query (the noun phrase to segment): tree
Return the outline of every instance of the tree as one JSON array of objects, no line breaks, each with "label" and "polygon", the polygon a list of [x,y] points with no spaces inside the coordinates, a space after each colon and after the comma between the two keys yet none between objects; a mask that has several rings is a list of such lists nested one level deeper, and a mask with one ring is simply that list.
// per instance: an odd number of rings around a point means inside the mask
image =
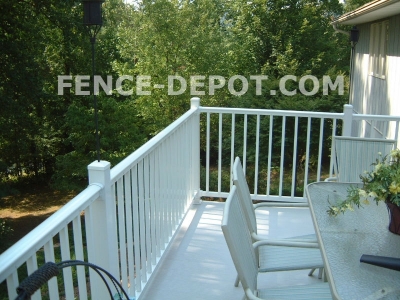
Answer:
[{"label": "tree", "polygon": [[348,0],[344,2],[344,8],[345,12],[349,12],[358,8],[359,7],[363,6],[365,4],[370,2],[370,0]]},{"label": "tree", "polygon": [[[212,0],[202,1],[175,1],[161,0],[159,1],[142,1],[138,9],[132,7],[128,11],[129,17],[125,18],[118,33],[120,43],[117,45],[123,59],[115,66],[120,75],[129,73],[134,76],[150,76],[149,82],[145,82],[150,86],[143,89],[148,95],[132,95],[131,99],[135,100],[143,121],[149,128],[151,133],[156,133],[174,120],[189,108],[190,92],[190,77],[194,75],[200,75],[205,77],[203,91],[208,89],[208,76],[216,74],[227,77],[231,63],[228,64],[226,35],[221,29],[221,22],[224,12],[221,2]],[[187,88],[183,93],[175,95],[169,95],[168,88],[168,76],[179,76],[184,78]],[[202,99],[203,103],[223,105],[225,96],[219,97],[204,95]],[[174,92],[178,91],[181,87],[179,82],[175,81]],[[163,85],[164,89],[153,88],[155,84]],[[136,92],[136,81],[132,87]]]},{"label": "tree", "polygon": [[[349,51],[346,38],[336,34],[330,25],[331,17],[342,13],[342,7],[337,0],[273,0],[234,1],[218,0],[181,0],[138,1],[131,5],[119,0],[108,0],[103,4],[104,25],[98,36],[96,46],[96,73],[104,79],[111,75],[113,84],[111,96],[101,91],[98,97],[101,158],[116,164],[124,157],[177,118],[188,109],[190,96],[201,96],[203,105],[261,108],[316,109],[337,110],[337,103],[345,102],[345,96],[332,95],[329,99],[319,93],[313,97],[288,97],[284,95],[271,96],[269,90],[278,89],[281,76],[292,74],[299,77],[305,75],[347,74]],[[4,178],[13,164],[17,174],[52,174],[55,186],[71,188],[71,178],[75,178],[77,183],[86,183],[86,165],[95,159],[94,109],[92,96],[75,95],[75,87],[64,89],[63,95],[58,95],[57,76],[91,75],[91,52],[89,38],[82,24],[82,6],[80,1],[30,0],[20,2],[0,0],[0,10],[9,12],[0,18],[0,95],[3,106],[0,115],[0,173]],[[245,95],[233,95],[226,85],[233,75],[242,75],[249,81],[249,89]],[[255,83],[250,80],[250,75],[268,75],[262,87],[262,94],[257,96]],[[121,87],[126,91],[133,91],[130,95],[124,96],[116,90],[116,79],[125,74],[133,78],[124,81]],[[193,88],[192,76],[197,76],[197,87]],[[236,91],[242,87],[239,81],[234,81]],[[171,77],[175,75],[173,89],[169,87]],[[187,86],[183,89],[178,78],[183,79]],[[219,86],[223,86],[211,91],[213,84]]]},{"label": "tree", "polygon": [[[125,5],[119,0],[109,0],[104,5],[104,25],[97,37],[96,48],[96,75],[100,75],[105,80],[110,75],[114,84],[112,94],[108,95],[103,91],[97,96],[98,106],[98,121],[100,140],[100,155],[102,160],[110,161],[113,166],[132,152],[145,141],[146,133],[143,129],[135,104],[129,97],[124,97],[118,94],[115,89],[115,82],[119,76],[114,67],[123,63],[123,59],[118,48],[119,38],[118,33],[121,29],[122,21],[128,16]],[[71,101],[66,110],[64,117],[65,122],[63,129],[65,134],[64,145],[67,150],[64,154],[57,157],[56,172],[53,177],[53,186],[66,189],[78,189],[87,183],[87,171],[86,166],[96,159],[96,151],[93,96],[70,95]],[[84,43],[80,50],[82,56],[86,57],[86,61],[91,63],[91,54],[88,35],[83,35]],[[86,70],[82,70],[77,73],[73,73],[69,75],[91,74],[89,63],[83,63],[79,66],[87,66]],[[74,93],[73,87],[69,92]],[[90,95],[93,90],[92,84]]]}]

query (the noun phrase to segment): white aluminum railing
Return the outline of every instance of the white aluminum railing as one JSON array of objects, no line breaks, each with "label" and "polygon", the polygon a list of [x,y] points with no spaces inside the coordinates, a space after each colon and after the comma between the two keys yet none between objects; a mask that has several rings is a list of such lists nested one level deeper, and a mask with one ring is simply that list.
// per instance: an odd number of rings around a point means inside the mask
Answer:
[{"label": "white aluminum railing", "polygon": [[[236,156],[240,157],[244,168],[247,172],[253,199],[258,200],[304,202],[303,191],[310,182],[322,180],[327,177],[332,177],[333,167],[331,142],[334,135],[341,135],[366,137],[398,139],[400,116],[359,115],[353,114],[352,105],[345,105],[343,113],[305,112],[299,111],[201,107],[200,111],[206,116],[202,119],[205,126],[202,139],[205,143],[205,148],[203,177],[202,196],[211,197],[226,197],[232,184],[231,175],[231,167]],[[213,163],[212,152],[217,156]],[[216,183],[211,189],[209,184],[214,183],[212,177]]]},{"label": "white aluminum railing", "polygon": [[[322,156],[323,148],[330,149],[330,142],[327,138],[336,133],[336,129],[339,123],[343,118],[344,114],[272,110],[239,109],[227,108],[208,108],[204,107],[200,110],[206,113],[206,132],[205,187],[202,195],[213,197],[226,197],[230,188],[223,190],[221,184],[222,178],[231,176],[231,167],[236,156],[240,156],[245,170],[249,160],[254,174],[252,174],[253,198],[259,200],[292,200],[296,198],[301,201],[303,197],[296,197],[295,192],[299,161],[299,156],[303,157],[304,161],[303,173],[303,184],[304,188],[308,183],[308,174],[310,167],[310,158],[317,157],[317,180],[321,179]],[[211,142],[212,136],[217,137],[214,142],[218,144],[217,173],[218,183],[216,191],[210,190],[210,154],[212,147]],[[289,174],[292,178],[288,188],[290,192],[284,196],[284,177]],[[271,191],[272,180],[279,181],[278,187],[275,193]],[[265,175],[264,179],[258,178],[263,160]],[[310,150],[311,139],[317,139],[317,146]],[[277,170],[277,178],[271,178],[272,170]],[[213,113],[218,118],[214,125],[211,121]],[[319,127],[314,128],[317,122]],[[262,180],[264,185],[259,185]],[[304,127],[300,132],[300,126]],[[273,129],[279,127],[279,131]],[[299,149],[300,145],[303,149]]]},{"label": "white aluminum railing", "polygon": [[[104,268],[120,280],[124,288],[132,298],[138,298],[192,202],[199,201],[199,114],[198,109],[199,99],[193,99],[191,109],[185,114],[111,170],[108,162],[96,161],[89,165],[89,186],[57,212],[0,256],[0,283],[6,280],[9,299],[16,299],[16,289],[21,281],[46,261],[62,261],[72,259],[88,261]],[[87,277],[83,268],[78,266],[75,277],[71,268],[63,269],[62,286],[58,284],[56,278],[50,280],[46,289],[35,293],[31,299],[42,299],[42,293],[51,299],[75,299],[78,290],[79,299],[109,299],[108,293],[100,278],[90,270],[90,293],[87,288]],[[84,218],[84,226],[80,221]]]},{"label": "white aluminum railing", "polygon": [[[118,278],[131,297],[139,298],[191,203],[199,201],[200,197],[226,197],[231,185],[231,169],[235,156],[240,156],[252,189],[254,199],[281,201],[303,201],[302,190],[309,182],[321,180],[326,176],[332,176],[332,167],[330,163],[331,136],[337,134],[366,136],[398,139],[400,117],[386,116],[354,115],[351,106],[345,106],[344,113],[328,113],[270,110],[200,107],[198,98],[193,98],[191,109],[159,134],[110,170],[110,163],[102,161],[89,164],[89,187],[0,256],[0,283],[6,281],[9,300],[16,297],[15,289],[23,279],[46,261],[59,261],[71,259],[85,260],[105,268]],[[50,299],[58,299],[62,296],[72,300],[79,292],[79,299],[107,299],[107,292],[99,277],[91,272],[87,274],[82,266],[73,270],[64,268],[61,286],[55,278],[49,281],[48,286],[35,294],[31,299],[42,299],[42,294],[48,295]],[[88,277],[90,282],[90,292],[87,286]]]},{"label": "white aluminum railing", "polygon": [[[43,260],[47,261],[68,260],[74,257],[75,259],[84,260],[86,253],[84,240],[82,238],[82,233],[81,212],[88,210],[93,203],[99,201],[101,186],[92,185],[87,188],[54,214],[0,256],[0,282],[7,281],[8,299],[15,299],[17,295],[16,290],[21,280],[26,276],[26,272],[29,274],[36,270],[39,264],[43,264]],[[63,277],[66,299],[74,299],[74,290],[71,269],[65,269],[63,272]],[[85,299],[85,295],[87,294],[85,273],[82,268],[77,268],[77,278],[81,299]],[[48,283],[48,291],[51,299],[60,299],[60,297],[57,281],[54,277]],[[86,231],[90,231],[90,226],[94,225],[90,214],[86,214]],[[42,299],[39,291],[32,296],[32,299]],[[73,244],[73,250],[71,253],[71,241]],[[72,236],[69,228],[73,228]]]}]

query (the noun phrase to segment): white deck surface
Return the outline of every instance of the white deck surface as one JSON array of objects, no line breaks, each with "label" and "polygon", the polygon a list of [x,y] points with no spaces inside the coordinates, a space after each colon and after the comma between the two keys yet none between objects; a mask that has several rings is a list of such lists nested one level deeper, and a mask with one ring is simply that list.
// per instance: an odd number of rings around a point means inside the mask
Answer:
[{"label": "white deck surface", "polygon": [[[224,203],[203,201],[201,205],[193,205],[167,252],[166,252],[158,269],[146,287],[145,291],[141,294],[139,299],[148,300],[206,300],[213,299],[240,300],[243,296],[242,286],[234,287],[234,281],[236,277],[236,272],[220,227],[224,205]],[[309,210],[308,208],[273,208],[268,210],[262,210],[258,211],[259,227],[259,233],[271,238],[283,238],[313,234],[314,230]],[[308,277],[308,270],[301,271],[277,272],[259,275],[259,287],[274,287],[319,282],[317,270],[313,276]]]}]

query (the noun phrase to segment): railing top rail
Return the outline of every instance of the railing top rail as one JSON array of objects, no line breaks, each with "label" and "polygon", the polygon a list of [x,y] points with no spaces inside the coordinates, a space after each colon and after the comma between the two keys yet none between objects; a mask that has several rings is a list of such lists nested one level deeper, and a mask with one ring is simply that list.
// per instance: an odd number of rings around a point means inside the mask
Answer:
[{"label": "railing top rail", "polygon": [[344,113],[319,112],[303,111],[286,110],[264,109],[255,109],[237,108],[215,107],[200,107],[200,112],[220,113],[241,114],[265,115],[284,116],[290,116],[297,117],[295,116],[304,117],[321,118],[340,119],[344,119]]},{"label": "railing top rail", "polygon": [[372,120],[370,119],[381,121],[400,121],[400,116],[384,115],[380,115],[362,114],[353,114],[353,119],[356,120]]},{"label": "railing top rail", "polygon": [[378,138],[362,137],[344,136],[335,136],[334,139],[337,140],[347,140],[354,141],[371,142],[390,143],[394,143],[397,141],[394,139],[388,139]]},{"label": "railing top rail", "polygon": [[179,126],[185,122],[194,114],[199,110],[195,108],[192,108],[168,126],[154,137],[139,148],[111,169],[110,177],[111,183],[115,183],[122,174],[124,174],[136,163],[149,153],[161,142],[174,132]]},{"label": "railing top rail", "polygon": [[22,264],[32,256],[32,249],[38,250],[50,239],[48,238],[54,236],[94,201],[99,197],[102,186],[95,184],[97,185],[90,185],[84,190],[38,226],[2,254],[0,256],[0,282],[4,281],[12,273]]}]

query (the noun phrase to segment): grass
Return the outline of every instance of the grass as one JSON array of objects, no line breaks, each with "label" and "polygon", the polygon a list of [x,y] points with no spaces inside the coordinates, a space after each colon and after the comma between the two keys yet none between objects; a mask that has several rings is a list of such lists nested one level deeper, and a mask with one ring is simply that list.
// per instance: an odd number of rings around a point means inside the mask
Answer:
[{"label": "grass", "polygon": [[[61,192],[50,188],[44,184],[28,184],[24,186],[20,182],[17,188],[13,185],[5,190],[3,185],[2,191],[3,197],[0,198],[0,253],[2,253],[37,226],[66,203],[74,197],[77,193],[72,191],[68,192]],[[4,281],[0,286],[0,300],[7,300],[8,298],[6,285]],[[20,281],[27,277],[27,269],[25,263],[18,270]],[[37,252],[37,257],[38,265],[41,266],[45,262],[43,248]],[[61,256],[60,251],[55,251],[56,260],[61,260]],[[43,286],[44,299],[46,299],[47,286]],[[62,284],[62,275],[57,281]],[[57,246],[57,237],[53,241]]]},{"label": "grass", "polygon": [[4,235],[0,235],[0,253],[4,252],[4,251],[28,233],[76,195],[76,192],[62,192],[54,190],[46,186],[34,187],[31,189],[11,195],[0,198],[0,227],[2,223],[9,229]]}]

